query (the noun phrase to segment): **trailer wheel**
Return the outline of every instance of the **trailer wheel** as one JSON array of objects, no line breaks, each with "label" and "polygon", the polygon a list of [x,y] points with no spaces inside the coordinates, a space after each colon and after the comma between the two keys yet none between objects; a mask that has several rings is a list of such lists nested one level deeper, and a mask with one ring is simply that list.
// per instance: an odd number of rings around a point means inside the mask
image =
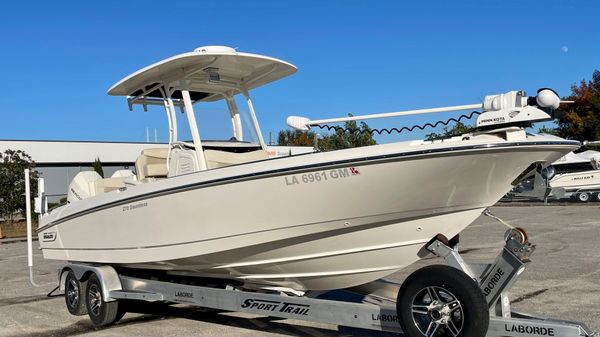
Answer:
[{"label": "trailer wheel", "polygon": [[596,201],[600,201],[600,192],[597,192],[596,195]]},{"label": "trailer wheel", "polygon": [[114,323],[117,319],[119,312],[119,305],[118,301],[114,301],[108,302],[104,301],[102,290],[102,286],[97,276],[94,274],[87,280],[86,295],[86,305],[89,316],[94,325],[99,327],[108,325]]},{"label": "trailer wheel", "polygon": [[586,202],[590,201],[591,198],[590,193],[586,192],[581,192],[576,195],[577,200],[581,202]]},{"label": "trailer wheel", "polygon": [[480,288],[471,278],[457,269],[443,265],[433,265],[418,270],[409,276],[403,283],[398,294],[397,303],[397,313],[403,332],[410,337],[427,337],[440,336],[463,337],[482,337],[486,335],[489,323],[489,313],[486,301]]},{"label": "trailer wheel", "polygon": [[87,314],[86,302],[85,298],[87,281],[79,281],[75,276],[74,272],[70,270],[67,275],[65,283],[65,300],[66,306],[70,314],[79,316]]}]

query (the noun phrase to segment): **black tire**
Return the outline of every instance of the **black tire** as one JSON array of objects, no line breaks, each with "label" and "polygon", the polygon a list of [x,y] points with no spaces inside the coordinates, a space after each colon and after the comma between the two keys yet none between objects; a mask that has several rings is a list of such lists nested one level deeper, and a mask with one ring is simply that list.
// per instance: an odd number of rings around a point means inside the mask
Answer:
[{"label": "black tire", "polygon": [[119,322],[125,315],[127,313],[127,309],[120,304],[122,303],[119,303],[119,307],[113,323]]},{"label": "black tire", "polygon": [[596,196],[596,201],[600,201],[600,192],[598,192],[594,195]]},{"label": "black tire", "polygon": [[81,281],[77,280],[73,271],[69,270],[66,278],[65,285],[65,303],[68,310],[70,314],[74,315],[79,316],[87,314],[86,300],[85,291],[87,283],[86,281]]},{"label": "black tire", "polygon": [[112,323],[116,322],[119,312],[119,301],[114,301],[108,302],[104,301],[101,283],[100,282],[95,274],[90,276],[87,282],[86,293],[86,304],[88,315],[95,326],[100,327],[112,324]]},{"label": "black tire", "polygon": [[139,306],[146,306],[151,305],[151,303],[134,300],[130,300],[123,299],[119,300],[118,310],[117,314],[115,318],[115,322],[119,321],[123,318],[126,313],[131,312],[137,312],[136,309]]},{"label": "black tire", "polygon": [[409,337],[438,336],[471,337],[484,337],[487,333],[489,322],[489,313],[486,301],[480,288],[473,280],[460,270],[444,265],[433,265],[418,270],[411,274],[403,283],[398,294],[397,303],[397,313],[403,332]]},{"label": "black tire", "polygon": [[589,202],[591,198],[590,193],[586,192],[581,192],[576,195],[577,200],[584,203]]}]

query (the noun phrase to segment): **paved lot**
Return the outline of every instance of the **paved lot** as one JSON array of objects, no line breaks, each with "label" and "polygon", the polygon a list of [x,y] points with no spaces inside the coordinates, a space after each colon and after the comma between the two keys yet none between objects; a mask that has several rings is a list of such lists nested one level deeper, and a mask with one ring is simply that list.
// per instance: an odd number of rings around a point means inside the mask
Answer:
[{"label": "paved lot", "polygon": [[[74,336],[78,335],[103,336],[294,336],[391,336],[391,334],[373,333],[326,324],[309,323],[290,320],[277,320],[237,313],[219,313],[186,306],[162,310],[148,308],[148,312],[157,311],[161,315],[143,314],[127,314],[119,324],[105,329],[95,329],[86,316],[77,317],[69,315],[64,305],[63,297],[49,298],[45,295],[56,286],[55,270],[59,263],[43,261],[40,254],[36,252],[35,280],[43,286],[38,288],[29,287],[25,242],[0,244],[0,336]],[[594,330],[600,331],[600,205],[510,207],[497,207],[492,209],[493,213],[512,223],[526,228],[537,249],[533,256],[533,261],[512,292],[513,308],[559,318],[584,321]],[[467,261],[484,262],[494,258],[503,244],[502,235],[506,228],[488,217],[481,217],[461,235],[461,248]],[[401,280],[414,269],[433,263],[442,263],[438,258],[428,258],[400,273],[392,275],[390,279]]]}]

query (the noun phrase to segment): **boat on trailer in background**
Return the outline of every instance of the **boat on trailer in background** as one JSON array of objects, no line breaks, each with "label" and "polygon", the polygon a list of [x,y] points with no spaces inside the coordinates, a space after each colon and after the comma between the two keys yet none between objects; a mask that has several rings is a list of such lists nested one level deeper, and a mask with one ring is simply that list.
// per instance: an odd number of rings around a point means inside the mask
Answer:
[{"label": "boat on trailer in background", "polygon": [[534,175],[525,180],[522,185],[515,194],[521,196],[538,198],[545,201],[551,198],[558,199],[571,199],[579,202],[600,201],[600,152],[591,150],[584,151],[586,152],[573,153],[569,153],[541,170],[536,171]]},{"label": "boat on trailer in background", "polygon": [[[459,257],[455,237],[523,177],[580,146],[579,142],[526,132],[532,122],[550,120],[561,101],[551,89],[542,89],[533,98],[520,91],[486,97],[482,103],[449,107],[311,121],[303,117],[288,117],[288,126],[303,130],[330,123],[445,111],[478,110],[477,129],[461,136],[432,141],[418,140],[269,159],[249,91],[297,72],[292,64],[270,57],[239,52],[229,47],[209,46],[163,60],[129,75],[109,89],[109,95],[126,96],[129,107],[163,106],[168,119],[169,147],[144,150],[136,160],[136,171],[122,172],[105,180],[91,172],[82,172],[69,186],[68,204],[46,211],[42,206],[38,234],[44,258],[69,261],[58,275],[71,314],[88,313],[96,325],[110,324],[122,317],[123,309],[117,309],[120,300],[174,301],[219,307],[221,301],[198,302],[190,299],[217,297],[233,289],[246,296],[279,292],[301,295],[294,308],[316,306],[308,293],[365,285],[408,266],[433,251],[458,268],[444,267],[422,270],[412,275],[398,292],[398,321],[410,336],[450,333],[455,336],[478,336],[488,328],[488,306],[496,307],[502,293],[479,291],[479,284],[504,281],[502,289],[520,272],[498,274],[497,269],[474,270]],[[231,134],[221,140],[207,141],[198,129],[211,111],[202,112],[202,105],[217,101],[225,102]],[[266,299],[232,297],[233,304],[223,308],[264,313],[264,305],[252,305]],[[526,256],[532,250],[523,231],[511,229],[506,244],[518,244]],[[192,141],[181,141],[177,110],[184,112]],[[245,113],[238,107],[241,100],[248,107]],[[289,309],[288,316],[307,311]]]}]

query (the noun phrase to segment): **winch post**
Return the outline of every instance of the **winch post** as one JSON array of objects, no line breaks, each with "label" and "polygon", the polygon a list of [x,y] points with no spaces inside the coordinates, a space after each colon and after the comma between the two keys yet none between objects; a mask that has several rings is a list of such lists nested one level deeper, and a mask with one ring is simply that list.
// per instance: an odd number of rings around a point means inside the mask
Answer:
[{"label": "winch post", "polygon": [[503,316],[510,313],[509,302],[507,292],[514,284],[525,269],[525,263],[530,262],[529,258],[536,247],[527,241],[527,235],[522,229],[512,228],[505,233],[506,244],[496,259],[483,273],[480,279],[480,286],[490,309]]},{"label": "winch post", "polygon": [[464,272],[479,284],[488,304],[488,308],[495,315],[507,318],[511,317],[511,311],[508,291],[514,284],[525,269],[525,263],[529,262],[529,257],[535,249],[535,246],[528,242],[526,232],[519,228],[511,228],[506,232],[505,237],[506,244],[498,256],[492,264],[485,265],[482,272],[475,273],[476,265],[465,262],[459,252],[457,244],[451,247],[448,242],[444,237],[435,237],[426,247],[426,249],[437,256],[444,258],[447,264]]}]

